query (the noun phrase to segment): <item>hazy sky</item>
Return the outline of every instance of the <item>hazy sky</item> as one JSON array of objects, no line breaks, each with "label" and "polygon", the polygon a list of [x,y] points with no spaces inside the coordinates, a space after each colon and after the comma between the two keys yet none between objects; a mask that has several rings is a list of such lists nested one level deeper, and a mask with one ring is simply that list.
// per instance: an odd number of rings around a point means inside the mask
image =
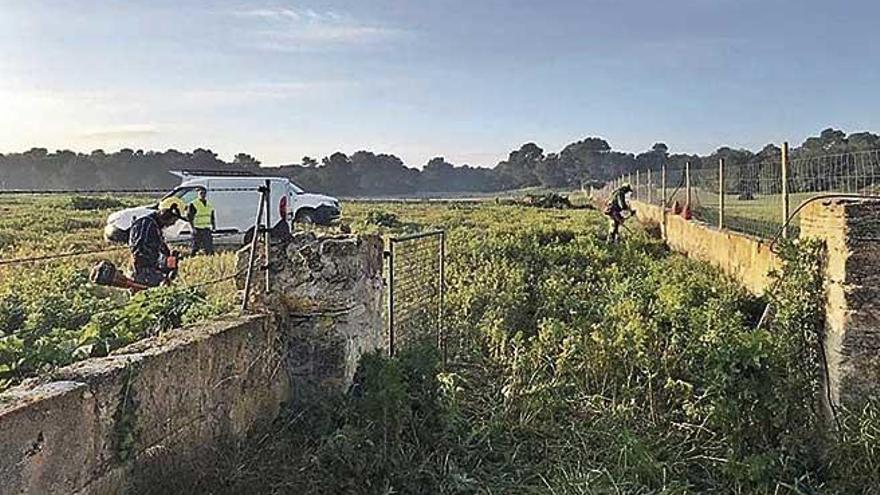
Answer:
[{"label": "hazy sky", "polygon": [[229,159],[235,152],[250,152],[268,164],[295,163],[305,154],[319,158],[337,150],[351,152],[362,149],[395,153],[414,167],[439,154],[456,163],[492,165],[522,143],[533,140],[550,152],[589,135],[605,136],[617,150],[642,151],[656,141],[665,141],[673,151],[705,153],[723,144],[755,148],[784,140],[797,142],[829,125],[849,131],[880,129],[880,66],[874,57],[880,44],[879,1],[747,0],[354,0],[350,1],[0,0],[0,151],[20,151],[36,146],[79,150],[131,148],[155,149],[209,147]]}]

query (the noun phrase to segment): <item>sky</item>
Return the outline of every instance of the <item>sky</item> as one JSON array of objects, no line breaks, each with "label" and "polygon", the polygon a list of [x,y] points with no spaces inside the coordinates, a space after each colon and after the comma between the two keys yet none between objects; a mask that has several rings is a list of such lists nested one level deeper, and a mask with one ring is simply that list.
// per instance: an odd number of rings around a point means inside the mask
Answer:
[{"label": "sky", "polygon": [[422,167],[432,156],[443,156],[453,163],[492,166],[522,144],[533,141],[549,152],[591,135],[605,137],[616,150],[639,152],[662,140],[674,152],[707,153],[723,145],[754,149],[787,140],[795,144],[829,126],[851,132],[880,129],[880,66],[873,57],[880,43],[880,1],[866,0],[836,2],[807,0],[336,0],[320,2],[304,0],[0,0],[0,152],[24,151],[32,147],[84,151],[128,148],[149,150],[210,148],[229,160],[237,152],[250,153],[268,165],[298,163],[304,155],[320,158],[338,150],[349,153],[362,149],[397,154],[410,166]]}]

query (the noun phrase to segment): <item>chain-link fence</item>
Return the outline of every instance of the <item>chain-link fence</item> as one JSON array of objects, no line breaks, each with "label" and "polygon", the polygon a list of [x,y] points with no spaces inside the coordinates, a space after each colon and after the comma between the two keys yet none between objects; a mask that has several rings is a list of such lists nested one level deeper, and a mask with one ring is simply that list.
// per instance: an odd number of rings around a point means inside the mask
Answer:
[{"label": "chain-link fence", "polygon": [[393,356],[396,351],[414,344],[431,341],[436,342],[445,360],[445,336],[443,331],[445,234],[442,230],[413,235],[389,238],[387,254],[388,268],[388,305],[387,312],[389,353]]},{"label": "chain-link fence", "polygon": [[607,198],[611,191],[624,183],[629,183],[633,188],[633,198],[642,202],[664,206],[674,213],[679,213],[712,226],[753,235],[762,238],[772,238],[782,233],[790,237],[798,236],[797,207],[816,195],[836,193],[864,195],[880,195],[880,150],[874,150],[836,154],[819,154],[805,150],[798,150],[789,158],[787,145],[782,152],[743,163],[728,163],[724,160],[695,167],[689,165],[664,167],[659,170],[641,170],[613,180],[595,195],[600,199]]}]

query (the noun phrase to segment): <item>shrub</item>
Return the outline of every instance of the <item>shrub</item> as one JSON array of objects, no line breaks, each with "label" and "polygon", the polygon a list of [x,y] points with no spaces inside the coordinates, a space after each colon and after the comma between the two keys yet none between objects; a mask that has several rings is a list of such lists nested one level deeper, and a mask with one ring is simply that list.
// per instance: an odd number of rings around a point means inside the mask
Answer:
[{"label": "shrub", "polygon": [[181,326],[183,323],[213,316],[226,310],[221,304],[216,306],[206,301],[204,294],[196,290],[177,287],[162,287],[139,293],[122,306],[107,296],[107,290],[90,284],[86,273],[71,266],[62,265],[32,273],[27,277],[16,278],[0,289],[0,381],[6,386],[42,372],[91,356],[101,356],[141,338]]},{"label": "shrub", "polygon": [[369,225],[373,225],[390,228],[394,228],[400,226],[401,224],[397,216],[393,213],[380,210],[375,210],[368,213],[364,223]]},{"label": "shrub", "polygon": [[69,199],[69,208],[76,210],[103,210],[123,207],[126,204],[122,201],[111,197],[75,196],[74,196]]}]

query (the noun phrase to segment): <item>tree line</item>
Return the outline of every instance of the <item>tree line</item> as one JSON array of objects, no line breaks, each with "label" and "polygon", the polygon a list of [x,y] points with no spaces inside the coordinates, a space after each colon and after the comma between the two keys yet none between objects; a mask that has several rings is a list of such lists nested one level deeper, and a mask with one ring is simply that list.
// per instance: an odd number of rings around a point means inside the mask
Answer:
[{"label": "tree line", "polygon": [[[722,147],[709,155],[671,153],[666,143],[656,143],[649,150],[637,154],[614,150],[606,140],[598,137],[590,137],[567,145],[561,151],[548,153],[535,143],[526,143],[492,168],[452,164],[442,157],[433,158],[420,169],[408,165],[395,155],[360,150],[351,155],[336,152],[320,160],[305,156],[299,164],[262,168],[259,160],[247,153],[239,153],[230,161],[221,160],[213,151],[199,148],[191,152],[172,150],[161,152],[124,149],[111,153],[98,150],[86,154],[63,150],[51,152],[41,147],[20,153],[0,154],[0,189],[167,189],[177,185],[178,179],[168,172],[174,170],[212,170],[249,172],[262,175],[279,175],[291,178],[304,189],[342,196],[408,195],[426,193],[492,192],[537,186],[552,188],[577,188],[589,185],[600,186],[612,179],[639,170],[658,170],[664,165],[670,168],[681,168],[688,161],[694,169],[715,167],[721,157],[731,166],[750,165],[771,167],[781,152],[776,145],[768,145],[759,151]],[[880,136],[867,132],[848,135],[836,129],[826,129],[817,136],[810,137],[791,151],[794,158],[880,149]]]}]

